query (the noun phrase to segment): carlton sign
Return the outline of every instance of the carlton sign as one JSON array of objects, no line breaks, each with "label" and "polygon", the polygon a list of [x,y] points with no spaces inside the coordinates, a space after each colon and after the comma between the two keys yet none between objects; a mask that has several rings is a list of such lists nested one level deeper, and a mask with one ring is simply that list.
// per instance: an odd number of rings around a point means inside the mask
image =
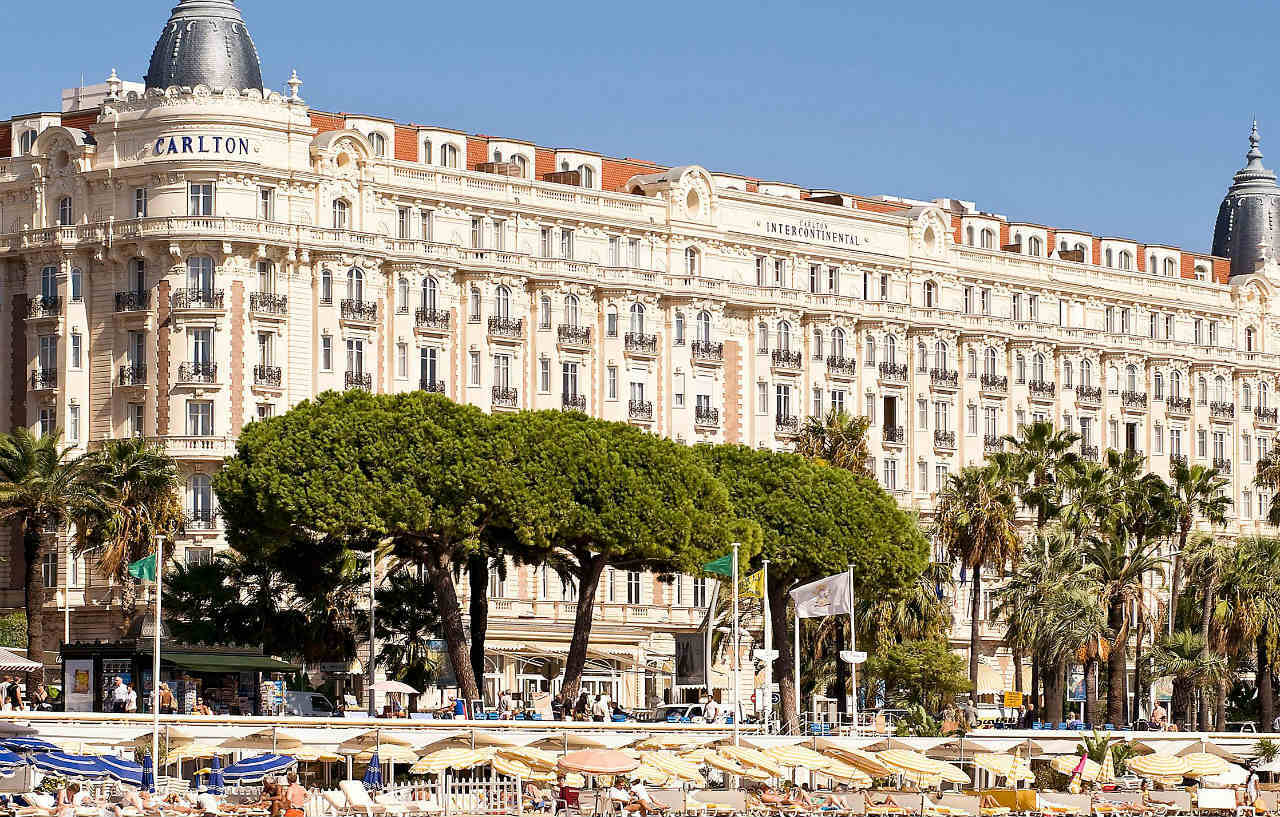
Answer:
[{"label": "carlton sign", "polygon": [[156,157],[189,156],[212,157],[225,157],[239,159],[249,159],[261,150],[259,143],[246,137],[241,137],[217,134],[175,134],[158,137],[151,147],[151,154]]}]

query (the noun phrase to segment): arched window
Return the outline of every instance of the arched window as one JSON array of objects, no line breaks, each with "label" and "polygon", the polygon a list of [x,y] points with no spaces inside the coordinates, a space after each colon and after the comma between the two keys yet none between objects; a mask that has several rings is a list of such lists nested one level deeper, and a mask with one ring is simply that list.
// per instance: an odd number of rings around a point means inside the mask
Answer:
[{"label": "arched window", "polygon": [[570,294],[565,297],[564,306],[565,318],[565,322],[568,326],[573,327],[579,326],[580,316],[580,305],[579,298],[575,295]]},{"label": "arched window", "polygon": [[1207,380],[1203,377],[1199,377],[1197,381],[1198,400],[1202,405],[1206,403],[1209,398]]},{"label": "arched window", "polygon": [[969,348],[966,352],[967,375],[971,378],[976,378],[978,373],[977,355],[975,350],[973,348]]},{"label": "arched window", "polygon": [[506,285],[501,285],[496,289],[495,296],[495,316],[501,319],[508,319],[510,315],[510,301],[511,295],[510,290]]},{"label": "arched window", "polygon": [[1043,243],[1042,239],[1036,236],[1033,236],[1028,239],[1028,255],[1038,257],[1043,255]]},{"label": "arched window", "polygon": [[893,335],[887,334],[884,341],[885,347],[884,353],[885,363],[891,365],[896,365],[896,340]]},{"label": "arched window", "polygon": [[1074,388],[1074,368],[1071,361],[1063,361],[1063,384],[1064,388]]},{"label": "arched window", "polygon": [[1162,373],[1158,371],[1153,374],[1153,383],[1154,399],[1160,400],[1164,399],[1164,377]]},{"label": "arched window", "polygon": [[67,226],[73,224],[73,205],[71,197],[63,197],[59,200],[58,207],[58,225]]},{"label": "arched window", "polygon": [[1245,333],[1245,345],[1247,353],[1256,351],[1255,347],[1256,339],[1256,333],[1254,327],[1247,327]]},{"label": "arched window", "polygon": [[214,288],[214,262],[211,256],[192,256],[188,258],[187,265],[188,278],[187,283],[188,288],[202,293],[211,293]]},{"label": "arched window", "polygon": [[965,234],[966,238],[966,244],[969,246],[974,246],[975,242],[975,231],[973,225],[966,226]]},{"label": "arched window", "polygon": [[1133,255],[1127,250],[1123,250],[1119,253],[1118,260],[1118,265],[1120,270],[1125,271],[1131,270],[1133,265]]},{"label": "arched window", "polygon": [[643,333],[645,330],[645,309],[643,305],[635,302],[630,308],[630,331],[634,333]]},{"label": "arched window", "polygon": [[1131,365],[1126,368],[1126,387],[1129,392],[1135,393],[1138,391],[1137,368]]},{"label": "arched window", "polygon": [[438,301],[438,282],[432,277],[427,277],[423,279],[422,288],[422,308],[428,310],[433,311],[437,309]]},{"label": "arched window", "polygon": [[1080,368],[1080,381],[1082,387],[1091,388],[1093,383],[1092,378],[1092,362],[1086,359],[1081,361]]},{"label": "arched window", "polygon": [[790,324],[786,321],[780,321],[778,325],[778,348],[785,352],[790,351]]},{"label": "arched window", "polygon": [[934,367],[941,372],[948,372],[948,367],[949,350],[947,342],[942,341],[937,341],[935,345],[934,354]]},{"label": "arched window", "polygon": [[710,313],[704,310],[699,312],[696,319],[696,340],[701,343],[708,344],[711,342],[711,317]]},{"label": "arched window", "polygon": [[995,241],[995,235],[993,231],[989,229],[984,229],[981,233],[981,248],[986,249],[993,249]]},{"label": "arched window", "polygon": [[685,318],[683,312],[677,311],[674,318],[674,330],[675,336],[674,341],[676,345],[683,345],[685,341]]},{"label": "arched window", "polygon": [[476,323],[481,322],[481,317],[482,301],[481,292],[478,286],[474,285],[470,287],[469,304],[469,321]]},{"label": "arched window", "polygon": [[1119,393],[1119,370],[1114,366],[1109,366],[1107,372],[1107,388],[1110,393]]},{"label": "arched window", "polygon": [[409,308],[409,283],[408,279],[404,277],[400,277],[397,282],[397,311],[407,313]]},{"label": "arched window", "polygon": [[520,178],[528,178],[528,161],[525,156],[518,154],[514,154],[511,158],[511,162],[517,167]]},{"label": "arched window", "polygon": [[843,359],[845,356],[845,331],[839,328],[832,330],[832,355],[837,358]]},{"label": "arched window", "polygon": [[363,302],[363,297],[364,274],[362,269],[358,267],[354,267],[349,270],[347,285],[347,298],[357,302]]},{"label": "arched window", "polygon": [[1045,361],[1044,354],[1036,353],[1033,359],[1033,375],[1035,381],[1042,382],[1046,382]]},{"label": "arched window", "polygon": [[1252,405],[1252,389],[1249,383],[1245,382],[1242,386],[1242,397],[1241,395],[1242,406],[1244,410],[1250,410]]},{"label": "arched window", "polygon": [[929,281],[925,281],[923,287],[924,306],[927,308],[933,308],[938,305],[937,298],[937,286],[935,282]]},{"label": "arched window", "polygon": [[1114,266],[1113,261],[1113,252],[1111,248],[1106,248],[1104,255],[1104,265],[1110,268]]},{"label": "arched window", "polygon": [[539,297],[539,327],[542,329],[550,329],[552,322],[552,306],[551,299],[548,295],[544,294]]},{"label": "arched window", "polygon": [[691,277],[695,277],[699,274],[698,251],[692,247],[688,247],[685,251],[685,260],[686,274]]},{"label": "arched window", "polygon": [[430,139],[424,139],[423,144],[423,152],[422,154],[424,163],[429,164],[433,163],[433,146]]},{"label": "arched window", "polygon": [[824,337],[821,329],[815,328],[813,335],[814,350],[813,354],[815,359],[822,359],[825,357],[824,348]]},{"label": "arched window", "polygon": [[457,147],[451,144],[442,144],[439,151],[440,165],[447,168],[458,168],[458,151]]},{"label": "arched window", "polygon": [[1165,277],[1175,277],[1177,270],[1176,262],[1172,259],[1165,259],[1163,266]]},{"label": "arched window", "polygon": [[997,375],[997,354],[994,348],[988,347],[984,354],[984,374],[988,376],[993,377]]},{"label": "arched window", "polygon": [[917,367],[920,372],[924,372],[928,370],[928,358],[927,349],[923,340],[917,343],[916,355]]},{"label": "arched window", "polygon": [[1088,263],[1089,258],[1086,247],[1083,243],[1077,243],[1074,248],[1077,251],[1083,254],[1082,257]]},{"label": "arched window", "polygon": [[767,324],[763,321],[758,324],[757,330],[758,338],[758,348],[760,352],[768,352],[770,347],[769,338],[769,329]]},{"label": "arched window", "polygon": [[369,135],[369,140],[374,156],[379,157],[386,157],[386,140],[384,135],[378,132],[374,132]]},{"label": "arched window", "polygon": [[1151,274],[1155,274],[1158,266],[1157,258],[1154,254],[1150,254],[1148,258],[1148,270]]},{"label": "arched window", "polygon": [[1213,401],[1218,402],[1227,402],[1227,390],[1225,377],[1217,376],[1214,381]]},{"label": "arched window", "polygon": [[323,304],[331,304],[333,300],[333,276],[332,272],[327,266],[321,269],[320,290],[320,299]]},{"label": "arched window", "polygon": [[1024,354],[1018,353],[1015,357],[1015,369],[1016,381],[1023,384],[1026,380],[1026,364]]},{"label": "arched window", "polygon": [[350,228],[350,206],[348,202],[342,199],[335,199],[332,204],[332,221],[334,229],[345,230]]},{"label": "arched window", "polygon": [[20,154],[25,155],[31,153],[34,147],[34,143],[38,136],[38,132],[32,128],[24,131],[20,138]]},{"label": "arched window", "polygon": [[578,171],[580,175],[580,185],[584,187],[594,188],[595,184],[594,173],[594,168],[589,165],[583,164],[578,167]]},{"label": "arched window", "polygon": [[876,343],[873,336],[868,335],[866,339],[866,350],[865,348],[866,357],[865,364],[868,366],[876,366]]},{"label": "arched window", "polygon": [[1175,370],[1170,373],[1170,397],[1176,399],[1181,398],[1182,392],[1182,376],[1179,371]]}]

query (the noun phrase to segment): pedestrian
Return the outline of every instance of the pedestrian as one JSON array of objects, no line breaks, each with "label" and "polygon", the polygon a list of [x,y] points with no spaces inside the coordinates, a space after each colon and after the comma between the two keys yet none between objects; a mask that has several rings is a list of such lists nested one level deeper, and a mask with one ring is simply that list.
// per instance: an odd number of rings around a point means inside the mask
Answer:
[{"label": "pedestrian", "polygon": [[128,691],[128,698],[125,710],[128,713],[136,713],[138,710],[138,695],[132,684],[126,684]]},{"label": "pedestrian", "polygon": [[584,690],[580,692],[579,697],[574,707],[573,712],[574,720],[581,721],[588,721],[591,719],[590,702],[590,697],[588,692]]},{"label": "pedestrian", "polygon": [[704,706],[703,713],[706,723],[710,724],[714,724],[718,722],[720,715],[720,708],[718,702],[713,698],[708,698]]},{"label": "pedestrian", "polygon": [[124,683],[123,678],[119,676],[115,676],[110,698],[110,711],[116,713],[125,713],[129,697],[129,692]]},{"label": "pedestrian", "polygon": [[608,718],[608,708],[603,694],[597,694],[591,708],[591,713],[595,722],[605,722]]},{"label": "pedestrian", "polygon": [[172,692],[167,684],[162,682],[159,687],[159,710],[161,714],[173,714],[175,707],[175,700]]},{"label": "pedestrian", "polygon": [[8,696],[8,689],[13,680],[8,676],[4,676],[0,681],[0,711],[9,711]]}]

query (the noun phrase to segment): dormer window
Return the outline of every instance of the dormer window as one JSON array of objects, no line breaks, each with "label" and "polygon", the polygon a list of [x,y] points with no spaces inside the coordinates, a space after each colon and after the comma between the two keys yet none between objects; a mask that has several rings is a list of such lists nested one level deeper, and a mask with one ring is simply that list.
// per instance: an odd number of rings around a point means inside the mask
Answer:
[{"label": "dormer window", "polygon": [[1043,242],[1039,237],[1033,236],[1028,239],[1027,250],[1028,255],[1036,257],[1043,255]]},{"label": "dormer window", "polygon": [[369,140],[374,156],[381,158],[386,156],[386,139],[384,135],[378,132],[374,132],[369,135]]},{"label": "dormer window", "polygon": [[429,164],[433,163],[433,146],[430,139],[425,139],[423,142],[423,151],[422,155],[424,163]]},{"label": "dormer window", "polygon": [[995,241],[995,233],[989,229],[984,229],[981,233],[981,248],[986,249],[993,249]]},{"label": "dormer window", "polygon": [[33,151],[34,145],[39,133],[33,129],[29,129],[23,132],[19,140],[20,152],[23,156]]},{"label": "dormer window", "polygon": [[528,178],[528,160],[522,155],[516,154],[510,157],[512,163],[518,168],[519,176],[522,178]]},{"label": "dormer window", "polygon": [[590,165],[582,164],[578,168],[580,179],[580,185],[584,187],[591,188],[595,186],[594,170]]},{"label": "dormer window", "polygon": [[449,144],[444,144],[440,146],[440,165],[443,167],[456,169],[458,166],[458,151],[456,146]]},{"label": "dormer window", "polygon": [[1172,259],[1166,259],[1164,262],[1164,275],[1167,277],[1174,277],[1176,274],[1176,262]]},{"label": "dormer window", "polygon": [[1133,265],[1133,256],[1129,251],[1124,250],[1119,253],[1118,259],[1118,266],[1120,270],[1125,271],[1131,270]]}]

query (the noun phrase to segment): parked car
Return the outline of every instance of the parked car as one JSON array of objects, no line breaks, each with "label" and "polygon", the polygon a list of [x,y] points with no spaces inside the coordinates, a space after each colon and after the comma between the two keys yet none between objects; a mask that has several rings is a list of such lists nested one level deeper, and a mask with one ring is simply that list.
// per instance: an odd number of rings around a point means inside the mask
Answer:
[{"label": "parked car", "polygon": [[[687,723],[685,722],[705,723],[704,703],[685,703],[683,704],[663,704],[656,707],[647,714],[647,721],[654,722]],[[723,707],[732,705],[720,705]]]},{"label": "parked car", "polygon": [[284,714],[291,716],[314,717],[336,717],[336,709],[330,700],[323,694],[310,692],[286,690],[285,695]]}]

